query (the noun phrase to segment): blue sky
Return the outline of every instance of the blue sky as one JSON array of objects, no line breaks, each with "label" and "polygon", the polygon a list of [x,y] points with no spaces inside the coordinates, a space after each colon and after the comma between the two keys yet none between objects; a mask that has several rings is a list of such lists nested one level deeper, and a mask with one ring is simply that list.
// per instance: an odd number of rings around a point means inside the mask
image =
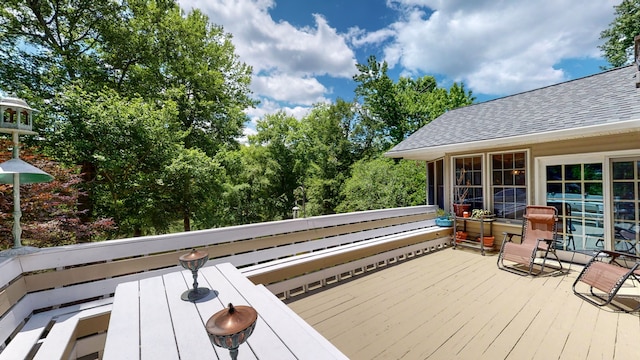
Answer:
[{"label": "blue sky", "polygon": [[[184,11],[197,8],[207,14],[212,22],[223,26],[225,31],[231,34],[239,59],[254,68],[251,89],[261,105],[246,112],[253,121],[281,109],[299,118],[305,115],[314,103],[332,101],[339,97],[352,101],[357,62],[365,63],[370,54],[388,62],[392,79],[401,76],[416,78],[426,75],[435,76],[441,86],[448,87],[454,82],[463,82],[480,101],[513,94],[600,72],[600,67],[606,65],[598,48],[600,32],[608,27],[614,18],[614,7],[620,0],[535,0],[527,1],[505,0],[235,0],[178,0]],[[252,133],[254,128],[249,124],[246,133]]]}]

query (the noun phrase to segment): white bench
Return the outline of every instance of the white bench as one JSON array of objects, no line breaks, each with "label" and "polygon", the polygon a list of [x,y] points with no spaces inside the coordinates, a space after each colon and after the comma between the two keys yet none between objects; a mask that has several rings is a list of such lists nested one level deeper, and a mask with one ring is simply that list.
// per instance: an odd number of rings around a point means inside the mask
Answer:
[{"label": "white bench", "polygon": [[[90,326],[90,330],[78,331],[82,323],[101,316],[107,316],[99,322],[103,324],[108,324],[108,316],[111,310],[112,298],[108,298],[52,310],[35,314],[30,317],[8,345],[0,354],[0,360],[24,359],[32,355],[34,360],[42,359],[42,360],[75,358],[97,352],[101,352],[106,334],[106,326]],[[97,331],[96,336],[91,340],[84,341],[85,344],[94,344],[82,349],[76,347],[76,338],[91,335]]]},{"label": "white bench", "polygon": [[[241,272],[255,283],[262,283],[271,291],[282,299],[327,285],[328,278],[337,281],[386,265],[391,261],[399,261],[420,254],[443,248],[449,245],[449,230],[433,226],[433,220],[393,226],[394,229],[378,229],[361,233],[380,235],[368,238],[363,236],[361,240],[349,242],[309,252],[298,251],[298,255],[291,255],[286,257],[241,268]],[[403,229],[398,232],[393,231]]]}]

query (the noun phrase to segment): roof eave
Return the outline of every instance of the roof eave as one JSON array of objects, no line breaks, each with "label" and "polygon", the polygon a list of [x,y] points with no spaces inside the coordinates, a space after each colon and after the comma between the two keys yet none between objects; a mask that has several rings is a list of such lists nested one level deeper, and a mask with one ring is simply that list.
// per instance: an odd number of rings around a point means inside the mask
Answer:
[{"label": "roof eave", "polygon": [[611,123],[568,129],[550,131],[502,138],[483,140],[429,147],[385,152],[384,156],[392,158],[400,158],[416,160],[432,160],[443,157],[445,154],[455,152],[472,152],[484,150],[489,148],[519,146],[549,142],[566,140],[623,133],[640,131],[640,119],[629,120]]}]

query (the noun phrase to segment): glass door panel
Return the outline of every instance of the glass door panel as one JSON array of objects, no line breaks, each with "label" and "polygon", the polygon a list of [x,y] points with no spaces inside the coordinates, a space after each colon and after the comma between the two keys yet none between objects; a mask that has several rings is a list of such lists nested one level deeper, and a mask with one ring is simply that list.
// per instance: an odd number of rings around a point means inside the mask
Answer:
[{"label": "glass door panel", "polygon": [[640,253],[639,241],[640,225],[639,213],[640,193],[640,160],[614,160],[611,165],[612,179],[612,192],[613,226],[614,230],[613,235],[614,245],[614,249],[618,251],[628,252],[636,254]]},{"label": "glass door panel", "polygon": [[604,212],[602,163],[575,163],[577,164],[551,165],[546,167],[546,204],[557,208],[559,217],[558,238],[556,242],[556,246],[565,250],[582,251],[596,250],[604,247]]}]

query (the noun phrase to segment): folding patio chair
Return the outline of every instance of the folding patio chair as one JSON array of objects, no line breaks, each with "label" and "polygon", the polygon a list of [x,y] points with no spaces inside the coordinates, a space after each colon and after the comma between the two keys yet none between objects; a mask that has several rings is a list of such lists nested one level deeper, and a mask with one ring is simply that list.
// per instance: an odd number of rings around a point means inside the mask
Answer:
[{"label": "folding patio chair", "polygon": [[[586,265],[573,284],[573,290],[576,295],[592,304],[599,306],[605,306],[609,304],[623,311],[628,312],[640,310],[640,290],[637,285],[640,281],[640,257],[625,253],[603,250],[599,250]],[[617,303],[624,304],[626,299],[631,299],[635,300],[635,305],[628,305],[632,310],[626,309],[617,304],[612,302],[615,298]],[[583,288],[583,284],[588,285],[591,297],[578,291],[578,287]],[[623,288],[631,291],[624,291],[622,295],[618,292]],[[594,289],[600,290],[597,293]]]},{"label": "folding patio chair", "polygon": [[[497,264],[500,269],[524,276],[541,274],[544,270],[547,259],[549,255],[553,256],[559,265],[559,270],[563,269],[562,265],[556,253],[555,247],[553,246],[557,233],[557,209],[552,206],[535,206],[531,205],[526,207],[521,234],[509,233],[505,232],[503,241],[500,252],[498,256]],[[518,243],[513,241],[513,237],[520,237],[522,242]],[[534,273],[534,266],[541,266],[540,271]],[[542,258],[541,262],[535,262],[537,258]]]}]

